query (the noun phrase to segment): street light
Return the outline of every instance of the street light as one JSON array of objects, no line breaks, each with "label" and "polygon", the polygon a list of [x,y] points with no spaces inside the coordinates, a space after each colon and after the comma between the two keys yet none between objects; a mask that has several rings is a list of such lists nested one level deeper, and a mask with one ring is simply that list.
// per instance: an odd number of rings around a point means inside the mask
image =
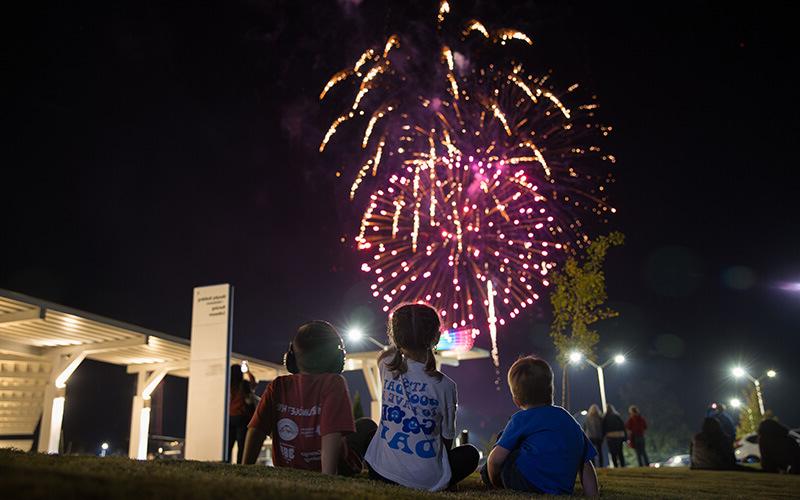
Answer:
[{"label": "street light", "polygon": [[[738,379],[744,377],[751,381],[755,386],[758,403],[761,416],[765,415],[765,410],[761,388],[761,380],[764,376],[756,378],[751,375],[741,366],[736,366],[731,369],[732,376]],[[777,376],[777,372],[773,369],[769,369],[765,374],[768,378],[773,378]]]},{"label": "street light", "polygon": [[731,407],[735,409],[736,409],[740,408],[742,403],[741,402],[738,398],[731,398],[729,402]]},{"label": "street light", "polygon": [[385,345],[368,335],[365,335],[362,329],[358,327],[351,327],[347,332],[347,337],[349,341],[354,342],[359,342],[365,339],[376,345],[378,347],[385,351],[389,347]]},{"label": "street light", "polygon": [[604,377],[604,368],[611,364],[612,362],[616,364],[623,364],[626,360],[625,356],[621,353],[616,355],[602,364],[598,364],[587,357],[584,357],[582,353],[578,351],[574,351],[569,354],[569,361],[574,364],[578,364],[581,360],[585,360],[589,364],[597,370],[598,380],[602,407],[602,411],[605,412],[607,407]]}]

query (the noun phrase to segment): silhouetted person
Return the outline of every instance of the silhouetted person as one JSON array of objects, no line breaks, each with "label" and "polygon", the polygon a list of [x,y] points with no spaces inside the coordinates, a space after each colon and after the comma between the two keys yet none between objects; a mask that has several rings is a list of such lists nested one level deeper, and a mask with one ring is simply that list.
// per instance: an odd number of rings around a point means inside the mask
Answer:
[{"label": "silhouetted person", "polygon": [[758,429],[758,435],[762,470],[769,472],[780,472],[794,474],[800,474],[800,443],[789,433],[789,429],[773,419],[768,419],[761,422]]},{"label": "silhouetted person", "polygon": [[629,433],[631,444],[636,452],[638,464],[640,466],[649,466],[649,460],[646,451],[645,437],[644,434],[647,428],[646,420],[641,415],[637,406],[631,405],[629,408],[629,418],[625,426]]},{"label": "silhouetted person", "polygon": [[724,470],[736,469],[735,457],[727,435],[723,430],[718,419],[711,417],[706,417],[703,422],[701,432],[696,434],[692,440],[690,450],[692,469]]},{"label": "silhouetted person", "polygon": [[232,449],[235,442],[238,446],[236,463],[241,464],[243,455],[247,426],[255,411],[256,399],[254,392],[256,381],[251,372],[247,370],[247,378],[246,380],[240,364],[230,366],[229,426],[228,443],[228,460],[233,463]]},{"label": "silhouetted person", "polygon": [[625,467],[625,461],[623,451],[623,445],[626,439],[625,423],[613,405],[608,403],[603,421],[603,428],[604,434],[611,456],[614,467]]},{"label": "silhouetted person", "polygon": [[594,459],[596,466],[601,467],[605,464],[602,455],[602,447],[604,435],[603,428],[603,418],[600,412],[598,405],[592,404],[589,409],[583,425],[583,430],[597,451],[597,454]]}]

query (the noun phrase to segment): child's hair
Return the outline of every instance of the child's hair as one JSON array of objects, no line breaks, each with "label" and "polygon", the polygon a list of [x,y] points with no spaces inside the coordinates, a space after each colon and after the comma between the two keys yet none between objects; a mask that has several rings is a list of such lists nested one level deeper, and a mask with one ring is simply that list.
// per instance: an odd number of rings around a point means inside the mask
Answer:
[{"label": "child's hair", "polygon": [[531,356],[519,358],[510,368],[508,374],[508,383],[512,394],[520,406],[544,405],[553,403],[553,372],[548,363],[542,359]]},{"label": "child's hair", "polygon": [[639,415],[640,413],[639,408],[635,405],[631,405],[629,408],[629,413],[633,415]]},{"label": "child's hair", "polygon": [[392,373],[396,377],[407,372],[408,366],[402,350],[417,352],[426,351],[425,373],[441,381],[442,375],[437,369],[433,349],[438,342],[441,334],[440,329],[441,324],[439,316],[436,310],[427,304],[405,304],[394,309],[390,315],[388,325],[388,335],[393,347],[380,355],[379,361],[392,356],[387,366]]},{"label": "child's hair", "polygon": [[314,320],[300,326],[292,342],[292,347],[297,365],[301,372],[316,373],[342,373],[344,358],[344,349],[342,339],[335,327],[326,321]]}]

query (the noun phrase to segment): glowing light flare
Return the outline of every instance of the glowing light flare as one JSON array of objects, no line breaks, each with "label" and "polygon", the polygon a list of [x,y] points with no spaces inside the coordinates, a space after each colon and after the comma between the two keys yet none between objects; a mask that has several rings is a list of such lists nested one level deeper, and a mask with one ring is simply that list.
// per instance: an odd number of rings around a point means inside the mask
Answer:
[{"label": "glowing light flare", "polygon": [[362,140],[362,149],[366,148],[375,125],[378,121],[384,117],[387,113],[392,111],[394,109],[390,106],[375,112],[371,117],[365,130],[364,136]]},{"label": "glowing light flare", "polygon": [[507,28],[503,28],[496,31],[496,38],[502,42],[510,40],[519,40],[523,41],[529,45],[532,45],[533,43],[529,36],[524,33],[517,30]]},{"label": "glowing light flare", "polygon": [[571,118],[570,110],[566,108],[560,100],[551,92],[547,91],[542,91],[543,95],[553,103],[562,113],[567,119]]},{"label": "glowing light flare", "polygon": [[448,0],[441,0],[439,8],[437,18],[438,23],[441,24],[444,20],[446,15],[450,13],[450,6]]},{"label": "glowing light flare", "polygon": [[447,46],[443,46],[442,51],[442,55],[444,59],[447,64],[449,71],[453,72],[454,68],[454,62],[452,53],[451,49]]},{"label": "glowing light flare", "polygon": [[499,352],[497,342],[497,320],[495,312],[494,298],[495,294],[492,280],[487,280],[486,285],[488,305],[488,323],[492,347],[491,352],[492,359],[496,369],[499,368]]},{"label": "glowing light flare", "polygon": [[515,74],[509,74],[507,78],[526,93],[533,103],[537,103],[538,101],[537,97],[528,85],[520,78]]},{"label": "glowing light flare", "polygon": [[455,75],[451,72],[447,74],[447,78],[450,84],[450,89],[455,100],[459,100],[459,90]]},{"label": "glowing light flare", "polygon": [[469,35],[473,31],[477,31],[482,34],[486,39],[490,38],[490,34],[483,24],[479,21],[475,20],[470,20],[467,24],[464,35]]},{"label": "glowing light flare", "polygon": [[511,129],[509,128],[507,120],[505,115],[496,104],[492,104],[491,109],[493,113],[495,118],[499,120],[503,126],[505,131],[506,131],[507,135],[511,136],[512,134]]},{"label": "glowing light flare", "polygon": [[350,75],[350,71],[346,70],[341,70],[333,75],[329,81],[327,82],[319,96],[319,100],[323,100],[328,91],[334,87],[338,83],[346,79]]},{"label": "glowing light flare", "polygon": [[393,34],[388,38],[383,51],[383,57],[386,58],[391,50],[396,47],[399,47],[399,37]]},{"label": "glowing light flare", "polygon": [[354,73],[358,73],[360,69],[366,62],[368,60],[372,58],[374,54],[374,50],[370,48],[363,53],[362,54],[354,65],[353,70]]},{"label": "glowing light flare", "polygon": [[352,113],[348,113],[340,116],[332,123],[325,135],[319,147],[319,151],[321,154],[324,150],[330,139],[336,132],[338,127],[344,122],[351,118],[353,115]]}]

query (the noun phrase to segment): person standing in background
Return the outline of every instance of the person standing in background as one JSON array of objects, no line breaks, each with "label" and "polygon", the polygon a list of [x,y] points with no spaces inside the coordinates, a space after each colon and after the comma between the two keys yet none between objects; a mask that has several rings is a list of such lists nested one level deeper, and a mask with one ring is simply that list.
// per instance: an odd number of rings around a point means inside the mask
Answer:
[{"label": "person standing in background", "polygon": [[597,451],[597,454],[594,459],[596,467],[603,467],[604,463],[602,447],[604,437],[603,426],[603,417],[597,404],[592,404],[589,409],[583,425],[583,430]]},{"label": "person standing in background", "polygon": [[608,404],[603,419],[603,431],[611,456],[614,467],[625,467],[625,460],[623,452],[623,444],[626,439],[625,424],[621,417],[613,405]]},{"label": "person standing in background", "polygon": [[[253,415],[256,405],[256,397],[254,391],[257,381],[245,364],[240,365],[236,364],[230,367],[229,427],[228,440],[228,460],[233,464],[233,446],[236,442],[238,447],[236,463],[241,464],[248,424]],[[247,376],[245,380],[245,370]]]},{"label": "person standing in background", "polygon": [[644,434],[647,428],[647,423],[636,405],[629,406],[629,418],[625,426],[630,436],[629,442],[636,452],[638,464],[641,467],[649,466],[649,460],[646,451],[645,438]]}]

